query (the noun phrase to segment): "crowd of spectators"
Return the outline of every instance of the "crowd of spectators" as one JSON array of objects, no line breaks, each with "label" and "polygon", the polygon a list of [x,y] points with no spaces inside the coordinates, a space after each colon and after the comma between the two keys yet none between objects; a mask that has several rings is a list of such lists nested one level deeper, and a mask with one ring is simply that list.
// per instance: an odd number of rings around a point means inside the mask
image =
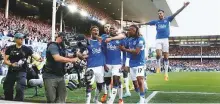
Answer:
[{"label": "crowd of spectators", "polygon": [[17,32],[19,32],[24,34],[28,37],[26,39],[38,42],[47,42],[49,41],[51,36],[50,37],[51,31],[51,25],[45,22],[32,18],[18,16],[11,13],[9,13],[9,17],[7,20],[4,16],[4,10],[2,9],[0,9],[0,37],[5,36],[13,37],[13,35]]},{"label": "crowd of spectators", "polygon": [[[193,47],[185,46],[178,46],[176,47],[170,47],[169,52],[170,52],[170,56],[201,56],[201,47],[197,46],[191,46]],[[213,47],[205,46],[207,47],[202,47],[202,55],[205,56],[219,56],[220,54],[220,47]]]},{"label": "crowd of spectators", "polygon": [[[169,59],[169,71],[175,72],[184,71],[220,71],[220,59],[206,59],[202,60],[202,63],[201,60],[182,59]],[[156,70],[157,63],[156,60],[147,60],[147,70],[151,72],[155,72]],[[161,68],[162,72],[164,70],[163,67],[163,61],[161,59],[162,70]]]},{"label": "crowd of spectators", "polygon": [[220,60],[208,59],[202,60],[202,63],[201,60],[189,60],[191,59],[186,60],[186,59],[184,60],[170,59],[169,64],[170,62],[170,67],[173,68],[189,69],[220,69]]}]

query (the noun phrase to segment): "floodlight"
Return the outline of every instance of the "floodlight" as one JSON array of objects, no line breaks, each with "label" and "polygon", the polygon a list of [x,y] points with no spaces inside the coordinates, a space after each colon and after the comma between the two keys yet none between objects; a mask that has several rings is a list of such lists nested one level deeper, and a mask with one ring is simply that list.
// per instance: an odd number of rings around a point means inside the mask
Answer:
[{"label": "floodlight", "polygon": [[88,16],[88,13],[86,11],[82,10],[81,9],[80,14],[84,17]]},{"label": "floodlight", "polygon": [[73,13],[77,11],[77,6],[73,4],[67,6],[70,12]]}]

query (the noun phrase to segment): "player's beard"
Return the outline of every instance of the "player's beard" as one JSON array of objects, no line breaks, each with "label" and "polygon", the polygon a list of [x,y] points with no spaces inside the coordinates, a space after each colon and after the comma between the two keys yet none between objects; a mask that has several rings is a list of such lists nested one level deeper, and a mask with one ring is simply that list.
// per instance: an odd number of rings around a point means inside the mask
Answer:
[{"label": "player's beard", "polygon": [[159,16],[159,19],[162,20],[165,18],[163,16]]},{"label": "player's beard", "polygon": [[113,37],[117,35],[116,33],[110,32],[110,36],[112,36]]}]

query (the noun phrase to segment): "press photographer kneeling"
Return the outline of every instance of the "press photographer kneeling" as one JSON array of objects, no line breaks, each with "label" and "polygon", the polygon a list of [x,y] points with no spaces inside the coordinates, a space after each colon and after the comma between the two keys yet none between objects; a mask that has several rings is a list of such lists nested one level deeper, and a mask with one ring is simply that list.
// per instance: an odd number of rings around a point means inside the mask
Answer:
[{"label": "press photographer kneeling", "polygon": [[43,69],[43,76],[45,91],[46,96],[47,100],[47,103],[65,103],[66,97],[66,86],[64,78],[64,76],[66,73],[65,67],[65,63],[71,62],[74,63],[80,60],[77,58],[66,58],[65,55],[64,40],[65,34],[63,33],[59,33],[56,37],[56,38],[55,42],[48,43],[47,48],[46,55],[46,59],[47,57],[46,63]]},{"label": "press photographer kneeling", "polygon": [[34,58],[39,61],[42,61],[41,58],[38,58],[34,55],[32,50],[26,46],[22,45],[24,39],[24,35],[20,33],[16,33],[14,37],[15,39],[15,43],[17,44],[9,46],[6,50],[4,59],[4,63],[9,66],[9,69],[5,80],[3,84],[4,94],[5,96],[5,100],[13,100],[13,95],[14,85],[16,81],[16,93],[15,100],[18,101],[23,101],[24,99],[24,92],[26,85],[26,80],[28,65],[26,59],[30,56]]}]

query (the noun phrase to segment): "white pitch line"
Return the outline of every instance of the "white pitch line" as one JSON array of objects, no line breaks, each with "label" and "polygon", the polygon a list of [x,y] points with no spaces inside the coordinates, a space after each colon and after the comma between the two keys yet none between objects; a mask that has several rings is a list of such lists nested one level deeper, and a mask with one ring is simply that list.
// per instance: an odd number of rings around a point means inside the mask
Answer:
[{"label": "white pitch line", "polygon": [[152,84],[150,85],[157,86],[177,86],[190,87],[214,87],[217,88],[215,87],[220,88],[220,86],[216,86],[204,85],[184,85],[170,84]]},{"label": "white pitch line", "polygon": [[153,93],[148,96],[145,101],[145,103],[147,103],[160,91],[153,91]]},{"label": "white pitch line", "polygon": [[190,94],[220,94],[220,93],[216,93],[202,92],[187,92],[179,91],[181,92],[176,91],[172,92],[160,91],[160,93],[177,93]]}]

